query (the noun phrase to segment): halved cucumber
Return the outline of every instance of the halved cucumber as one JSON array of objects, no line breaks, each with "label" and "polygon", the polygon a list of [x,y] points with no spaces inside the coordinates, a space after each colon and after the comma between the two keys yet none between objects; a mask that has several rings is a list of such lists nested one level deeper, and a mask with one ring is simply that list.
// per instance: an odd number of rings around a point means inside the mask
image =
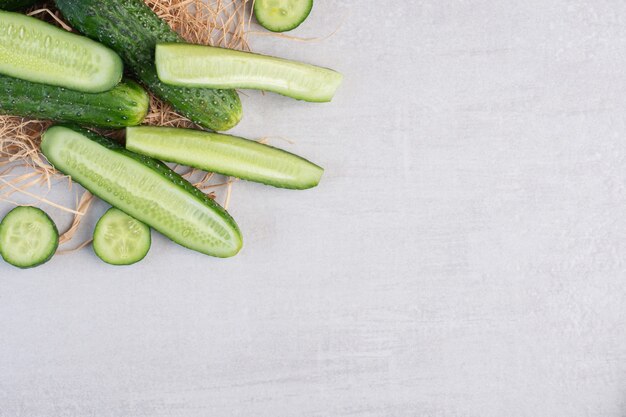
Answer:
[{"label": "halved cucumber", "polygon": [[140,261],[147,255],[151,245],[151,235],[150,228],[143,223],[137,220],[116,208],[110,208],[100,219],[96,225],[93,236],[93,249],[97,256],[105,262],[114,265],[130,265]]},{"label": "halved cucumber", "polygon": [[57,227],[47,214],[38,208],[25,206],[21,206],[14,209],[7,214],[0,224],[0,252],[4,260],[10,264],[20,268],[29,268],[41,265],[51,259],[58,247],[59,237]]},{"label": "halved cucumber", "polygon": [[318,184],[323,173],[322,168],[298,156],[276,148],[253,141],[233,136],[188,129],[167,128],[140,126],[126,129],[126,148],[132,151],[166,161],[173,162],[209,171],[283,188],[304,189],[313,187]]},{"label": "halved cucumber", "polygon": [[74,127],[53,126],[44,133],[41,146],[42,152],[57,169],[69,176],[95,195],[185,247],[210,255],[220,257],[230,257],[238,253],[242,246],[242,239],[239,229],[230,215],[214,201],[159,161],[133,153],[108,139],[87,130]]},{"label": "halved cucumber", "polygon": [[316,102],[326,102],[332,99],[343,78],[342,74],[329,69],[269,56],[209,46],[173,43],[163,43],[156,46],[156,63],[159,79],[167,84],[183,86],[218,88],[246,88],[270,91],[301,100]]},{"label": "halved cucumber", "polygon": [[309,15],[313,6],[313,0],[255,0],[254,5],[254,13],[257,20],[264,28],[274,32],[284,32],[294,29],[300,25]]},{"label": "halved cucumber", "polygon": [[112,89],[122,78],[123,66],[121,58],[113,51],[90,39],[66,31],[32,17],[12,12],[0,11],[0,73],[33,82],[64,87],[83,92],[98,93]]}]

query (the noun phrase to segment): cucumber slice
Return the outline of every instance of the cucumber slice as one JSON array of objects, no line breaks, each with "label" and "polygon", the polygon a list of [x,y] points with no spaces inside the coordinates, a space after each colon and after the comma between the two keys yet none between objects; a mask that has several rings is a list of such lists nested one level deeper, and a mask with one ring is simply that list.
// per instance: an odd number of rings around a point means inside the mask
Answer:
[{"label": "cucumber slice", "polygon": [[143,126],[126,129],[126,149],[166,161],[173,162],[209,171],[283,188],[304,189],[316,186],[319,182],[323,173],[323,169],[305,159],[285,151],[253,141],[233,136],[187,129],[152,127]]},{"label": "cucumber slice", "polygon": [[54,125],[43,134],[41,148],[43,153],[54,166],[103,200],[156,230],[183,246],[212,256],[229,257],[238,253],[242,246],[242,239],[239,229],[230,215],[214,201],[159,161],[130,152],[110,140],[85,129]]},{"label": "cucumber slice", "polygon": [[163,43],[156,46],[156,63],[159,79],[165,83],[181,86],[219,88],[246,88],[270,91],[301,100],[316,102],[326,102],[332,99],[343,78],[342,74],[329,69],[269,56],[209,46],[171,43]]},{"label": "cucumber slice", "polygon": [[98,93],[112,89],[122,78],[123,66],[121,58],[113,51],[98,43],[85,37],[76,35],[34,18],[17,13],[0,11],[0,74],[39,83],[63,87],[83,92]]},{"label": "cucumber slice", "polygon": [[274,32],[284,32],[297,28],[309,15],[313,6],[313,0],[255,0],[254,5],[254,13],[257,20],[264,28]]},{"label": "cucumber slice", "polygon": [[96,225],[93,237],[93,249],[97,256],[105,262],[114,265],[130,265],[141,261],[147,254],[151,245],[151,237],[150,228],[144,224],[116,208],[110,208],[100,219]]},{"label": "cucumber slice", "polygon": [[7,214],[0,224],[0,252],[4,260],[14,266],[21,268],[30,268],[38,266],[48,261],[55,254],[59,241],[59,235],[56,225],[45,212],[38,208],[22,206],[14,209]]}]

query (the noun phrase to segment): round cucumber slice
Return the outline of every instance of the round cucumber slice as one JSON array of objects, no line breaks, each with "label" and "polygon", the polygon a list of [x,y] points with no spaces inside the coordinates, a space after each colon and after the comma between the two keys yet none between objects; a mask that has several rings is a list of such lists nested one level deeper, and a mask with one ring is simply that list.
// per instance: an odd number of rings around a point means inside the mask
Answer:
[{"label": "round cucumber slice", "polygon": [[25,206],[21,206],[14,209],[7,214],[0,224],[0,253],[5,261],[14,266],[21,268],[30,268],[41,265],[51,259],[56,251],[59,241],[59,234],[56,226],[49,216],[39,208]]},{"label": "round cucumber slice", "polygon": [[147,254],[151,245],[151,235],[150,228],[146,225],[116,208],[111,208],[103,215],[96,225],[93,238],[93,247],[97,256],[105,262],[114,265],[130,265],[141,261]]},{"label": "round cucumber slice", "polygon": [[265,28],[274,32],[283,32],[292,30],[299,26],[309,15],[313,6],[313,0],[255,0],[254,7],[254,11],[257,21]]}]

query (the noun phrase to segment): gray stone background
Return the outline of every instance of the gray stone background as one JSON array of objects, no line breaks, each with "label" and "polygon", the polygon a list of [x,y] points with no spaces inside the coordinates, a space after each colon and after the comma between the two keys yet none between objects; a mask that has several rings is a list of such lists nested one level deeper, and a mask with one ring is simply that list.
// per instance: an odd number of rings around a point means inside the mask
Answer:
[{"label": "gray stone background", "polygon": [[[40,269],[22,272],[0,263],[0,417],[78,416],[197,417],[215,416],[322,417],[338,416],[545,417],[626,417],[626,3],[615,0],[504,0],[342,1],[318,0],[310,18],[294,35],[323,36],[341,26],[334,36],[321,42],[299,43],[267,37],[251,39],[255,50],[336,68],[346,75],[345,83],[331,105],[301,103],[271,94],[245,93],[245,120],[232,132],[254,138],[270,135],[292,138],[296,144],[275,143],[324,165],[327,174],[319,188],[304,192],[283,191],[248,183],[236,184],[231,211],[245,234],[245,250],[235,259],[217,260],[186,251],[155,234],[153,250],[141,265],[116,269],[100,262],[89,250],[56,259]],[[85,236],[106,205],[99,204],[84,227]],[[60,224],[69,220],[58,211],[49,210]]]}]

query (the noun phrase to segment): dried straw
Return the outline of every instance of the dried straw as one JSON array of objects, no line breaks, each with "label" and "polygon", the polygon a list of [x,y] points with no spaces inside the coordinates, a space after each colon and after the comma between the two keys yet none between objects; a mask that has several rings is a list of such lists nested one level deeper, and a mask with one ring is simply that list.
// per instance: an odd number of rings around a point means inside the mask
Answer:
[{"label": "dried straw", "polygon": [[[34,204],[46,204],[74,215],[71,226],[60,238],[61,243],[66,243],[72,240],[81,222],[82,217],[88,212],[94,197],[85,191],[74,209],[56,203],[37,193],[29,191],[33,187],[45,187],[49,193],[53,183],[65,182],[68,186],[68,190],[72,190],[71,178],[65,176],[52,168],[39,151],[41,133],[52,123],[45,121],[31,120],[10,116],[0,116],[0,201],[16,204],[10,197],[17,192],[31,199]],[[250,5],[252,0],[210,0],[206,2],[202,0],[145,0],[148,5],[186,39],[190,42],[238,49],[249,50],[247,39],[247,29],[250,23]],[[193,127],[192,123],[172,110],[170,106],[151,96],[151,109],[145,121],[149,125],[180,127]],[[210,173],[204,173],[195,184],[215,199],[214,189],[226,187],[225,205],[229,205],[233,180],[222,183],[211,183],[218,177]],[[62,19],[52,5],[30,11],[30,14],[68,30],[72,30]],[[190,170],[183,175],[191,179],[198,174],[198,170]],[[76,249],[60,252],[65,253],[81,248],[90,242],[81,243]]]}]

